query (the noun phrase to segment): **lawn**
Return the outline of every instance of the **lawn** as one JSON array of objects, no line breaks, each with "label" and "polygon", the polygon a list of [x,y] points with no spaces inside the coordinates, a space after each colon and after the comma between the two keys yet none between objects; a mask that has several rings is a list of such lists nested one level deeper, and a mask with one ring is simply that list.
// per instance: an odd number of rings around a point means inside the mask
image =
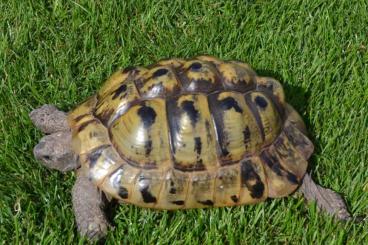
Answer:
[{"label": "lawn", "polygon": [[[70,109],[93,93],[114,70],[131,65],[147,65],[159,59],[173,56],[186,58],[203,53],[226,59],[237,59],[250,63],[259,74],[275,76],[284,84],[288,100],[300,113],[304,119],[316,148],[310,163],[310,171],[316,182],[342,193],[354,215],[368,215],[368,5],[367,1],[224,1],[61,1],[4,0],[0,4],[0,233],[0,244],[65,244],[86,242],[77,233],[71,205],[71,189],[76,176],[73,172],[65,174],[45,169],[33,158],[32,149],[42,135],[31,123],[27,113],[44,103],[51,103],[66,111]],[[116,228],[107,235],[107,244],[117,242],[147,244],[253,244],[257,243],[310,244],[368,244],[368,223],[337,223],[329,216],[317,211],[314,204],[306,205],[302,198],[288,197],[250,206],[170,212],[146,210],[131,206],[119,206],[113,219]]]}]

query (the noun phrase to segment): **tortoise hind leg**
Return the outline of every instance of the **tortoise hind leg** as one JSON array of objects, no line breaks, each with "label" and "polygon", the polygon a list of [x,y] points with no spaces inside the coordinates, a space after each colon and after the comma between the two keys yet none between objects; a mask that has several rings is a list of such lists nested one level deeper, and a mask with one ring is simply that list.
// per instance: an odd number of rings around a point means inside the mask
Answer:
[{"label": "tortoise hind leg", "polygon": [[340,220],[349,220],[352,218],[343,199],[339,194],[335,192],[330,189],[324,188],[316,184],[312,179],[309,174],[306,174],[303,179],[302,185],[300,186],[299,191],[303,193],[304,196],[307,201],[315,201],[319,209],[323,210],[329,214],[334,216]]},{"label": "tortoise hind leg", "polygon": [[[350,213],[348,211],[345,203],[342,197],[338,194],[330,189],[324,188],[316,184],[307,172],[304,176],[301,186],[300,185],[299,191],[303,193],[304,196],[307,201],[315,201],[318,208],[336,217],[340,220],[347,220],[351,219]],[[307,136],[307,131],[304,123],[302,119],[298,113],[294,110],[292,106],[286,104],[285,108],[287,116],[287,121],[296,127],[301,132]],[[302,151],[303,155],[307,157],[306,160],[308,159],[314,149],[306,147]]]},{"label": "tortoise hind leg", "polygon": [[100,240],[102,238],[106,235],[109,225],[104,210],[106,202],[102,194],[93,183],[91,183],[85,173],[80,169],[77,173],[77,179],[72,191],[72,198],[73,208],[79,233],[83,236],[86,236],[89,240],[94,241]]}]

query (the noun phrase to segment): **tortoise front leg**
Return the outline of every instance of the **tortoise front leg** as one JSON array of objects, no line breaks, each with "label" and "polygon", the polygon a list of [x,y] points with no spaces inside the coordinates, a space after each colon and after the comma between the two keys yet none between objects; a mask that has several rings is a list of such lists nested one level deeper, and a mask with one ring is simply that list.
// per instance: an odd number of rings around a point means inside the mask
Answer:
[{"label": "tortoise front leg", "polygon": [[[80,165],[76,155],[73,151],[71,146],[72,138],[71,132],[67,122],[66,113],[59,110],[54,106],[50,105],[46,105],[34,110],[30,113],[30,117],[35,126],[46,134],[35,147],[33,151],[36,159],[43,163],[42,164],[51,169],[56,169],[63,172],[79,168]],[[78,170],[77,173],[77,179],[72,191],[72,195],[73,207],[79,232],[83,235],[87,236],[89,240],[97,240],[106,235],[108,223],[105,217],[103,210],[105,203],[102,195],[94,184],[89,181],[85,174]]]},{"label": "tortoise front leg", "polygon": [[352,218],[343,199],[339,194],[335,192],[330,189],[324,188],[320,186],[314,182],[308,173],[303,177],[303,182],[299,189],[304,195],[307,201],[315,201],[319,209],[323,210],[339,219],[344,221],[352,219]]},{"label": "tortoise front leg", "polygon": [[86,236],[89,240],[94,241],[98,240],[102,238],[106,235],[109,224],[103,210],[105,206],[106,202],[102,194],[93,183],[91,183],[85,173],[81,169],[77,171],[77,179],[72,191],[72,196],[73,208],[79,232],[82,236]]}]

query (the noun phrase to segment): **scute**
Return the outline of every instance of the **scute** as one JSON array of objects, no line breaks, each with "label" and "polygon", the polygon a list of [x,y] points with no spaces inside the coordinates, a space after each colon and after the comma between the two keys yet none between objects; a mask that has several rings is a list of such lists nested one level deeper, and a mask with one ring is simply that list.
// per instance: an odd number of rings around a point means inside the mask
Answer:
[{"label": "scute", "polygon": [[184,91],[189,92],[198,92],[209,93],[214,91],[223,89],[223,86],[221,82],[219,74],[216,68],[212,63],[204,61],[198,60],[193,60],[186,62],[183,66],[183,72],[178,74],[181,79]]},{"label": "scute", "polygon": [[107,126],[111,125],[115,119],[127,111],[127,110],[136,100],[140,98],[140,96],[135,84],[134,80],[126,80],[119,84],[114,84],[116,85],[106,92],[105,96],[101,96],[96,106],[95,115]]},{"label": "scute", "polygon": [[216,153],[216,141],[213,123],[211,118],[206,96],[200,94],[196,95],[190,94],[168,100],[167,111],[169,124],[171,135],[171,141],[172,155],[174,164],[174,168],[185,171],[204,170],[209,170],[217,168],[218,164]]},{"label": "scute", "polygon": [[135,82],[139,91],[141,96],[145,98],[149,98],[162,97],[173,95],[178,93],[181,89],[181,85],[177,78],[173,69],[169,66],[158,66],[149,70],[145,73],[138,79]]},{"label": "scute", "polygon": [[146,67],[128,67],[113,74],[96,94],[67,115],[72,132],[72,146],[82,165],[82,170],[86,171],[91,181],[107,194],[108,198],[115,198],[123,202],[156,209],[175,209],[230,206],[257,203],[266,199],[285,196],[293,192],[299,186],[307,168],[309,158],[313,151],[313,145],[306,135],[306,128],[301,118],[293,108],[286,103],[283,89],[280,83],[273,78],[257,76],[250,66],[238,61],[223,61],[217,58],[203,55],[187,60],[174,58],[163,60]]},{"label": "scute", "polygon": [[222,63],[218,65],[218,69],[221,74],[222,75],[224,84],[226,89],[230,89],[242,92],[245,92],[255,88],[255,80],[256,76],[255,73],[250,67],[238,64],[239,63],[229,62],[225,62],[227,63]]},{"label": "scute", "polygon": [[109,129],[111,140],[123,159],[136,166],[149,169],[155,168],[160,169],[165,169],[169,167],[171,159],[170,156],[170,152],[167,121],[165,111],[165,100],[157,98],[153,100],[147,100],[137,105],[133,106],[122,116],[116,119]]},{"label": "scute", "polygon": [[258,124],[250,109],[246,104],[244,95],[238,92],[228,91],[230,92],[224,92],[212,94],[209,97],[209,105],[213,113],[212,116],[216,125],[216,128],[218,136],[218,140],[221,151],[220,153],[221,165],[225,165],[237,163],[245,156],[243,155],[254,153],[261,148],[263,144],[263,140],[261,136],[261,129],[262,125]]}]

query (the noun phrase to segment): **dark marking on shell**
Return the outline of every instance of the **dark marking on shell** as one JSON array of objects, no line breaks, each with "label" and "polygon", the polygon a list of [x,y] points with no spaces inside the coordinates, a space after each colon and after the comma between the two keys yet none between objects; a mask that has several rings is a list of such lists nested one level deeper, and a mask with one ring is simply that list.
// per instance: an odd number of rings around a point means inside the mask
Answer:
[{"label": "dark marking on shell", "polygon": [[198,62],[193,62],[195,63],[192,63],[189,67],[190,70],[195,71],[195,72],[200,71],[201,67],[202,69],[202,64]]},{"label": "dark marking on shell", "polygon": [[198,155],[202,154],[201,153],[202,147],[201,138],[199,137],[195,137],[194,140],[195,143],[194,150],[197,154]]},{"label": "dark marking on shell", "polygon": [[176,194],[177,190],[175,187],[175,183],[171,178],[169,184],[170,185],[169,192],[171,194]]},{"label": "dark marking on shell", "polygon": [[182,102],[181,106],[184,112],[185,111],[190,118],[193,128],[195,125],[198,121],[199,117],[199,113],[194,106],[194,103],[195,102],[186,100]]},{"label": "dark marking on shell", "polygon": [[128,191],[125,187],[121,186],[119,186],[118,195],[123,199],[127,199],[128,197]]},{"label": "dark marking on shell", "polygon": [[150,154],[152,150],[152,139],[151,141],[150,139],[146,141],[144,146],[145,148],[145,155],[147,158]]},{"label": "dark marking on shell", "polygon": [[275,150],[280,158],[286,159],[287,158],[294,159],[295,161],[296,157],[296,152],[291,148],[285,145],[285,142],[283,137],[278,137],[274,142],[273,144],[275,148]]},{"label": "dark marking on shell", "polygon": [[222,156],[226,157],[227,156],[231,153],[227,150],[227,148],[223,146],[222,147],[221,145],[221,150]]},{"label": "dark marking on shell", "polygon": [[103,112],[98,115],[98,117],[102,123],[103,125],[107,126],[108,121],[110,120],[111,116],[114,112],[114,109],[110,109],[106,110],[106,108]]},{"label": "dark marking on shell", "polygon": [[145,105],[142,105],[138,110],[137,114],[141,117],[143,123],[145,128],[149,128],[150,127],[154,124],[156,116],[157,115],[153,108]]},{"label": "dark marking on shell", "polygon": [[283,168],[276,156],[274,156],[265,151],[263,151],[260,156],[262,161],[274,172],[279,176],[287,177],[286,178],[287,180],[293,184],[299,184],[299,182],[298,178],[294,174]]},{"label": "dark marking on shell", "polygon": [[241,113],[243,112],[242,108],[240,108],[237,102],[234,98],[230,97],[229,97],[222,99],[220,102],[221,108],[224,110],[229,110],[233,108],[236,112]]},{"label": "dark marking on shell", "polygon": [[251,197],[254,198],[261,198],[263,195],[265,187],[264,186],[260,177],[254,168],[253,164],[252,164],[251,160],[245,160],[241,162],[241,182],[243,187],[246,186],[250,192]]},{"label": "dark marking on shell", "polygon": [[173,204],[178,205],[184,205],[185,202],[182,200],[178,200],[176,201],[172,201]]},{"label": "dark marking on shell", "polygon": [[231,200],[235,203],[236,203],[240,200],[239,199],[236,195],[232,195],[231,198]]},{"label": "dark marking on shell", "polygon": [[279,162],[277,158],[276,157],[269,154],[268,155],[266,151],[263,151],[260,156],[262,161],[274,172],[279,176],[282,176],[282,171],[281,169],[282,167]]},{"label": "dark marking on shell", "polygon": [[142,195],[143,201],[146,203],[156,203],[156,197],[153,196],[149,191],[149,186],[145,186],[142,188],[140,188],[140,191]]},{"label": "dark marking on shell", "polygon": [[153,74],[153,75],[151,76],[156,77],[162,76],[168,73],[168,69],[164,68],[163,68],[156,70]]},{"label": "dark marking on shell", "polygon": [[108,148],[110,146],[108,145],[102,145],[98,147],[93,150],[92,152],[88,153],[88,155],[89,167],[92,168],[94,167],[97,161],[101,155],[104,149]]},{"label": "dark marking on shell", "polygon": [[245,98],[246,103],[248,106],[248,107],[252,113],[256,121],[256,123],[260,131],[261,136],[263,141],[265,140],[265,133],[264,128],[259,112],[256,107],[254,103],[252,101],[250,96],[248,95],[246,95]]},{"label": "dark marking on shell", "polygon": [[[304,135],[303,135],[299,132],[292,126],[287,126],[284,130],[285,133],[287,137],[291,142],[294,146],[298,146],[305,147],[310,145],[308,141],[307,142]],[[298,137],[295,137],[296,136]]]},{"label": "dark marking on shell", "polygon": [[119,86],[113,93],[114,93],[112,97],[112,99],[116,99],[118,97],[123,93],[126,92],[127,88],[127,85],[125,84],[123,84]]},{"label": "dark marking on shell", "polygon": [[174,157],[174,159],[175,163],[174,168],[182,171],[185,172],[199,171],[206,170],[206,169],[204,165],[202,159],[200,159],[194,164],[181,164],[179,161],[178,163]]},{"label": "dark marking on shell", "polygon": [[90,119],[92,120],[89,120],[83,123],[78,127],[77,131],[80,132],[84,129],[90,124],[92,123],[96,123],[99,122],[95,119]]},{"label": "dark marking on shell", "polygon": [[297,185],[299,184],[299,180],[298,180],[297,176],[296,176],[293,174],[289,172],[288,171],[286,176],[289,182],[290,182]]},{"label": "dark marking on shell", "polygon": [[249,127],[247,126],[243,131],[243,141],[245,145],[249,143],[251,140],[251,135]]},{"label": "dark marking on shell", "polygon": [[[227,165],[232,163],[232,159],[229,159],[229,155],[230,153],[227,148],[229,144],[228,139],[228,133],[227,133],[224,121],[224,109],[231,107],[232,108],[233,107],[228,105],[232,103],[230,103],[224,104],[228,106],[224,107],[224,105],[222,105],[221,100],[218,99],[219,95],[219,93],[215,93],[208,96],[208,101],[210,112],[214,120],[214,124],[216,131],[216,139],[219,143],[220,149],[219,156],[220,154],[221,164],[222,166]],[[237,108],[240,109],[242,108]]]},{"label": "dark marking on shell", "polygon": [[264,109],[266,108],[268,104],[266,100],[261,96],[256,96],[255,101],[255,102],[260,108]]},{"label": "dark marking on shell", "polygon": [[83,114],[78,116],[73,120],[76,122],[78,122],[85,117],[90,115],[92,114],[87,113],[85,114]]},{"label": "dark marking on shell", "polygon": [[212,200],[206,200],[204,201],[198,201],[198,203],[208,206],[213,206],[214,204]]},{"label": "dark marking on shell", "polygon": [[169,193],[172,194],[176,194],[176,188],[172,187],[169,189]]},{"label": "dark marking on shell", "polygon": [[266,84],[258,84],[258,87],[261,88],[269,90],[269,91],[273,92],[274,88],[273,81],[269,80]]}]

